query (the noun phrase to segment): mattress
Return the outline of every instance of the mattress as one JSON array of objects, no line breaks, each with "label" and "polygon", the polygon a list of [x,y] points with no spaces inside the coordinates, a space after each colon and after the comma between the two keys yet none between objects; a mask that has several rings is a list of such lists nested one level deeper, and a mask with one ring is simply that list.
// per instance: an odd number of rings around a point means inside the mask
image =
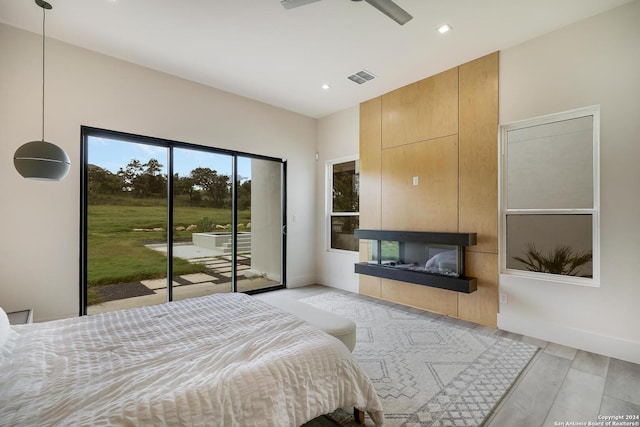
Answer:
[{"label": "mattress", "polygon": [[382,406],[371,382],[343,344],[335,338],[270,305],[244,294],[218,294],[188,300],[97,315],[12,327],[12,334],[0,357],[0,425],[58,425],[213,426],[297,426],[340,407],[356,407],[369,413],[376,425],[383,425]]}]

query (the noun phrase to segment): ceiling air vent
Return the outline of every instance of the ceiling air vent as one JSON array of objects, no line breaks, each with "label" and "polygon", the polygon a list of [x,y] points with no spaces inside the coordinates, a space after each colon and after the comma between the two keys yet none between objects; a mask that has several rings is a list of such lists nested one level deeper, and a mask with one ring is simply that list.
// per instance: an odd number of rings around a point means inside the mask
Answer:
[{"label": "ceiling air vent", "polygon": [[356,83],[361,84],[365,83],[376,78],[374,75],[365,70],[356,73],[350,76],[348,76],[348,78]]}]

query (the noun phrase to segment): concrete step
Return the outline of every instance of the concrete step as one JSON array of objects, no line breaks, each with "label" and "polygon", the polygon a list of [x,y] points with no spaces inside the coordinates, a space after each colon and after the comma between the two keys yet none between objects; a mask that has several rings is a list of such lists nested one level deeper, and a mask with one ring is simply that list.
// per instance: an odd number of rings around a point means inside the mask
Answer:
[{"label": "concrete step", "polygon": [[[246,247],[250,248],[251,246],[251,242],[242,242],[238,241],[237,245],[239,248],[242,247]],[[232,243],[230,242],[225,242],[219,247],[224,249],[226,248],[230,248],[232,245]]]},{"label": "concrete step", "polygon": [[[250,240],[242,241],[238,240],[238,246],[237,244],[238,251],[239,253],[250,252],[251,252],[251,242]],[[232,243],[230,242],[225,242],[218,248],[222,250],[224,254],[231,254],[232,252]]]},{"label": "concrete step", "polygon": [[[251,252],[251,248],[238,248],[238,253],[242,254],[243,253],[249,253]],[[231,248],[227,248],[223,249],[223,255],[228,255],[232,254],[232,252]]]}]

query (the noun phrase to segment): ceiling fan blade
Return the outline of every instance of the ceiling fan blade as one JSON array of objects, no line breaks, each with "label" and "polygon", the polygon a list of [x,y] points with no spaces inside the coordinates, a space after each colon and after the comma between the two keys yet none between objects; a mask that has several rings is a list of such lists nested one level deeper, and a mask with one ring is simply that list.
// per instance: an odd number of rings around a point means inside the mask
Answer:
[{"label": "ceiling fan blade", "polygon": [[281,3],[284,8],[289,9],[305,5],[311,3],[319,1],[320,0],[281,0]]},{"label": "ceiling fan blade", "polygon": [[368,3],[398,23],[398,24],[403,25],[414,17],[403,9],[391,0],[364,0]]}]

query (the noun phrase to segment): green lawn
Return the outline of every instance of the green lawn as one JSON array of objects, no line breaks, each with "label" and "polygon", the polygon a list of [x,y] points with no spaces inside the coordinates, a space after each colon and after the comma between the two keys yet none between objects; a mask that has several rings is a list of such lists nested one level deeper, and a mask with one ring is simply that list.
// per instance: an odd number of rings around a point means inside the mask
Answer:
[{"label": "green lawn", "polygon": [[[165,228],[167,213],[166,206],[89,205],[88,210],[88,283],[90,303],[97,303],[99,298],[92,288],[109,284],[166,277],[166,258],[162,253],[146,248],[144,243],[166,240]],[[231,209],[220,209],[196,207],[176,207],[174,213],[174,227],[198,224],[204,216],[214,223],[223,225],[231,223]],[[173,268],[176,275],[204,271],[204,265],[190,264],[184,260],[175,257]],[[239,211],[237,222],[245,224],[250,222],[250,211]],[[175,238],[189,238],[192,232],[181,231],[173,233]],[[163,231],[134,232],[133,229],[152,229],[161,227]]]}]

